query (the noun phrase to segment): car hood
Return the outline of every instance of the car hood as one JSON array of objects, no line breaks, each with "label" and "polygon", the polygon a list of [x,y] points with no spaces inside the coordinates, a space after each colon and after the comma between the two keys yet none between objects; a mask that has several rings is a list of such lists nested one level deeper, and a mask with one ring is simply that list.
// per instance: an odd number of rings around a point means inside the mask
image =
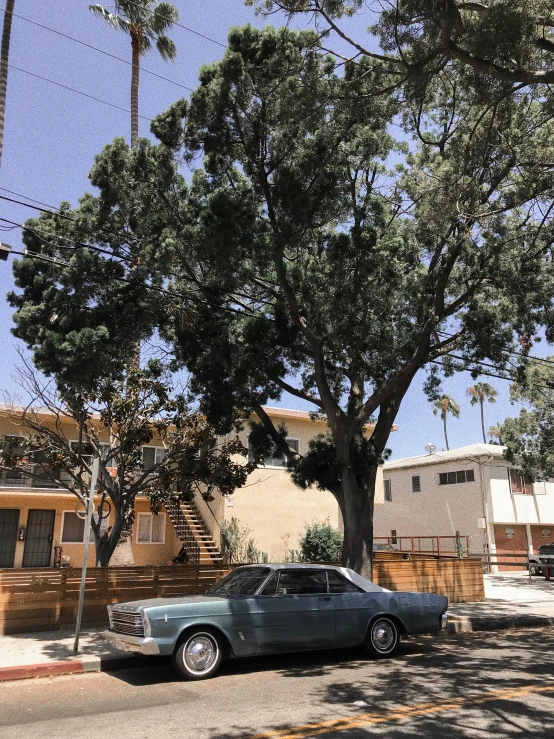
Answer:
[{"label": "car hood", "polygon": [[113,604],[112,609],[116,610],[131,611],[135,611],[146,608],[193,604],[207,602],[227,601],[228,597],[211,595],[188,595],[186,596],[177,596],[162,598],[156,598],[140,600],[122,603]]}]

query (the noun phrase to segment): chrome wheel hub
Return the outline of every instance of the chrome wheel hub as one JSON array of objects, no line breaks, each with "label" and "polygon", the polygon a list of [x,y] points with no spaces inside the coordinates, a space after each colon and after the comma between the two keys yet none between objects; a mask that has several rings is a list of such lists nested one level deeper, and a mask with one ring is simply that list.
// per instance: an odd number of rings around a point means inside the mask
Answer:
[{"label": "chrome wheel hub", "polygon": [[205,673],[211,669],[217,660],[218,654],[218,648],[210,636],[202,634],[193,636],[188,642],[184,650],[184,660],[187,668],[192,672],[199,674]]},{"label": "chrome wheel hub", "polygon": [[378,620],[372,627],[372,640],[375,647],[380,651],[385,652],[392,648],[395,642],[396,636],[394,628],[390,622],[382,620]]}]

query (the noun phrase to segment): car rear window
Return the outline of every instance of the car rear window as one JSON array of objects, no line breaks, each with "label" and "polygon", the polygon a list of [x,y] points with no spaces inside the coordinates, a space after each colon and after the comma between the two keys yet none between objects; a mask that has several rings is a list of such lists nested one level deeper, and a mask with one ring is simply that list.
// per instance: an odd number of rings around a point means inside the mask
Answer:
[{"label": "car rear window", "polygon": [[329,584],[329,593],[335,593],[365,592],[363,590],[334,570],[327,571]]}]

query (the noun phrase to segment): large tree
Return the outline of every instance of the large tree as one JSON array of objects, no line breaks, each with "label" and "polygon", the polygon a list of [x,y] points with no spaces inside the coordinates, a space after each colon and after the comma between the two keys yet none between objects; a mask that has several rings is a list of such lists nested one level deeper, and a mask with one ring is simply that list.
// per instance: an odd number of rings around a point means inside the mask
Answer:
[{"label": "large tree", "polygon": [[[379,0],[245,0],[247,5],[254,5],[263,13],[269,14],[279,10],[290,17],[302,14],[314,19],[320,33],[322,46],[329,42],[328,35],[348,46],[353,56],[362,55],[383,63],[401,81],[412,81],[417,85],[424,79],[440,73],[456,64],[468,77],[490,79],[512,83],[548,85],[554,81],[554,2],[550,0],[482,0],[475,2],[460,0],[394,0],[384,3]],[[368,18],[374,22],[367,30],[370,35],[351,35],[351,24],[343,22],[358,13],[365,30]]]},{"label": "large tree", "polygon": [[[77,511],[86,512],[93,459],[99,460],[99,473],[96,491],[98,501],[91,527],[96,550],[96,566],[107,566],[116,547],[134,522],[134,508],[137,495],[146,495],[156,513],[166,504],[192,500],[196,493],[209,501],[215,488],[225,496],[244,484],[252,465],[232,458],[236,454],[246,456],[246,450],[236,438],[220,443],[202,413],[189,411],[182,396],[172,392],[171,382],[159,361],[151,360],[146,368],[130,370],[123,381],[99,380],[96,391],[60,394],[51,383],[44,383],[28,363],[23,362],[20,372],[21,384],[30,400],[26,406],[8,405],[10,419],[19,430],[20,438],[16,445],[10,440],[0,448],[0,469],[11,469],[31,478],[47,479],[76,496]],[[143,450],[152,441],[165,450],[151,459],[144,458]],[[113,509],[110,526],[102,525]]]},{"label": "large tree", "polygon": [[507,447],[505,454],[509,461],[522,468],[527,477],[532,480],[546,480],[554,478],[554,356],[542,362],[534,363],[511,387],[511,400],[523,405],[518,417],[506,419],[500,427],[502,443]]},{"label": "large tree", "polygon": [[171,61],[175,59],[177,51],[174,43],[165,33],[178,19],[178,12],[176,7],[169,3],[156,0],[116,0],[114,14],[99,4],[88,6],[95,15],[102,17],[113,29],[125,31],[131,38],[132,61],[131,92],[131,143],[133,147],[137,145],[139,129],[139,93],[140,57],[146,54],[151,48],[153,41],[158,51],[163,59]]},{"label": "large tree", "polygon": [[[370,96],[385,74],[369,58],[335,72],[335,60],[317,52],[318,38],[312,32],[245,28],[232,30],[223,60],[202,69],[200,85],[188,104],[181,100],[152,124],[160,146],[141,141],[134,152],[120,139],[104,149],[90,175],[99,197],[85,196],[77,211],[64,211],[63,218],[46,214],[27,225],[28,255],[14,266],[19,293],[10,297],[17,309],[15,333],[33,348],[36,363],[45,371],[91,384],[105,352],[118,365],[147,328],[158,326],[191,376],[191,388],[202,397],[202,409],[221,434],[229,431],[253,411],[260,418],[249,436],[258,451],[274,447],[286,456],[294,479],[301,487],[315,485],[334,494],[344,519],[343,563],[362,573],[371,574],[375,480],[398,410],[418,371],[428,368],[427,391],[433,400],[440,396],[440,375],[471,367],[476,373],[483,358],[503,368],[518,337],[532,337],[540,324],[553,329],[550,207],[553,183],[547,164],[554,161],[550,118],[532,95],[495,95],[494,104],[478,106],[462,94],[454,100],[435,84],[418,115],[402,119],[409,146],[392,140],[393,125],[400,122],[395,96]],[[285,392],[305,401],[328,420],[330,434],[317,437],[302,454],[287,445],[285,428],[276,428],[261,406]],[[177,170],[183,159],[200,162],[189,185]],[[85,366],[83,346],[90,335],[95,343],[95,361]],[[50,316],[63,305],[63,328]]]}]

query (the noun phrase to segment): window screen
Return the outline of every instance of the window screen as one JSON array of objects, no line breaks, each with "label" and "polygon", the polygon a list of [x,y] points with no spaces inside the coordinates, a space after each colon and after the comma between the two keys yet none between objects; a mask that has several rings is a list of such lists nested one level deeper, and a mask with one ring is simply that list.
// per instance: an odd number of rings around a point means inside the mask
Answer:
[{"label": "window screen", "polygon": [[333,570],[328,571],[329,592],[336,593],[364,592],[360,588],[337,572]]},{"label": "window screen", "polygon": [[166,451],[165,447],[144,446],[142,447],[143,463],[143,470],[149,470],[162,461],[165,455]]},{"label": "window screen", "polygon": [[439,485],[456,484],[470,482],[474,482],[475,479],[474,474],[474,470],[458,470],[456,471],[439,473]]},{"label": "window screen", "polygon": [[287,594],[298,595],[327,593],[327,585],[326,574],[324,570],[298,570],[296,571],[282,571],[280,574],[278,589],[286,588]]},{"label": "window screen", "polygon": [[84,539],[85,519],[78,516],[73,512],[65,511],[63,517],[62,543],[82,543]]},{"label": "window screen", "polygon": [[[286,468],[287,464],[286,455],[278,453],[275,448],[274,453],[264,458],[264,465],[266,466],[279,467]],[[300,452],[299,444],[299,440],[294,438],[287,437],[286,441],[289,446],[297,452]]]},{"label": "window screen", "polygon": [[415,492],[421,492],[421,487],[420,476],[412,476],[412,491]]},{"label": "window screen", "polygon": [[385,502],[391,502],[392,500],[391,480],[390,479],[386,480],[384,480],[384,498]]}]

